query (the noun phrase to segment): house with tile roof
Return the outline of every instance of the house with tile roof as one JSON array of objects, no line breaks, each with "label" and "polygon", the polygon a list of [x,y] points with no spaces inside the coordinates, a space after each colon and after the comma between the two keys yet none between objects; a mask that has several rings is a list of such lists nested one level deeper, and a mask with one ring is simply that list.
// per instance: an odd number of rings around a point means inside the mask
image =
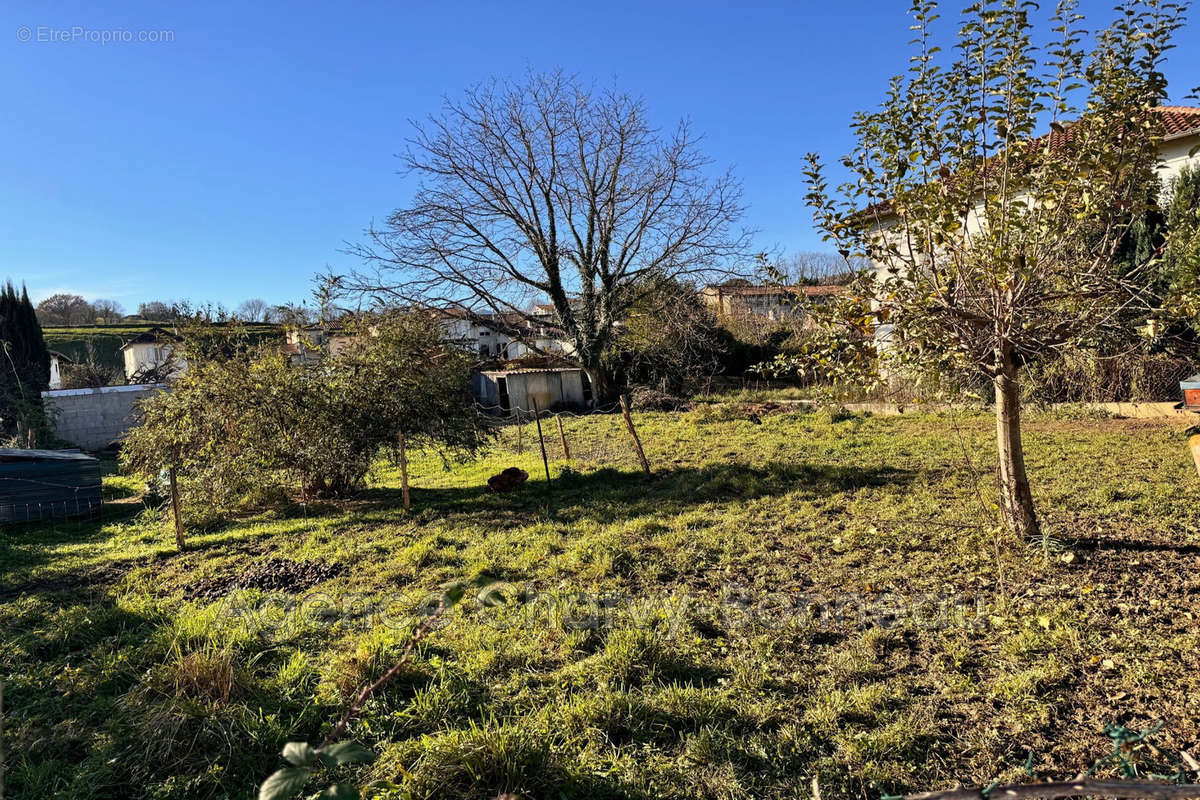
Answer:
[{"label": "house with tile roof", "polygon": [[716,284],[703,287],[700,292],[701,300],[721,317],[755,317],[773,321],[793,320],[805,316],[804,308],[808,305],[823,302],[842,293],[845,287],[834,285],[799,286],[765,285],[724,285]]},{"label": "house with tile roof", "polygon": [[1159,148],[1159,175],[1165,186],[1169,188],[1170,183],[1182,170],[1187,164],[1200,165],[1200,123],[1200,107],[1163,106],[1158,109],[1163,129],[1163,134]]},{"label": "house with tile roof", "polygon": [[[1155,121],[1160,127],[1157,160],[1157,170],[1164,194],[1170,193],[1172,183],[1186,166],[1200,167],[1200,107],[1170,106],[1157,106],[1152,111]],[[857,216],[863,220],[869,220],[874,233],[885,236],[898,219],[889,200],[862,210]],[[1041,147],[1048,143],[1051,152],[1065,145],[1075,133],[1075,126],[1068,122],[1064,125],[1056,125],[1052,131],[1032,141],[1032,146]],[[977,229],[982,223],[981,206],[966,215],[965,223],[968,230]],[[893,325],[881,323],[876,330],[876,341],[883,347],[892,334]],[[891,268],[888,264],[876,262],[877,274],[883,275]],[[955,176],[947,175],[942,180],[953,181]],[[992,164],[985,164],[983,170],[987,171]]]}]

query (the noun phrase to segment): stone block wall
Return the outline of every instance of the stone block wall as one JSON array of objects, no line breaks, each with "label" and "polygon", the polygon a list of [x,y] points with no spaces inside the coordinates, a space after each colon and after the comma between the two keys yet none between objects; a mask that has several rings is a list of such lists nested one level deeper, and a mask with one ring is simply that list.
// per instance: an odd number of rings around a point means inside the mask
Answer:
[{"label": "stone block wall", "polygon": [[88,389],[54,390],[41,394],[50,414],[55,434],[61,439],[84,450],[93,451],[101,450],[123,437],[135,421],[134,411],[136,403],[147,396],[165,389],[163,384],[116,386]]}]

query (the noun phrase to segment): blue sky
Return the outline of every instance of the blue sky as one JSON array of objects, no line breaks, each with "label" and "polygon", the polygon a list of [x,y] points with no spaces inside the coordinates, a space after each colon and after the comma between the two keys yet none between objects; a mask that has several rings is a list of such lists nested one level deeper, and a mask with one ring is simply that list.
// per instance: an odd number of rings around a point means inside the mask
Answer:
[{"label": "blue sky", "polygon": [[[51,1],[9,5],[0,34],[0,88],[8,106],[0,141],[0,274],[27,283],[36,300],[57,290],[117,299],[132,311],[140,300],[179,299],[235,305],[250,296],[278,302],[306,299],[314,272],[356,266],[340,249],[371,222],[408,201],[413,186],[396,172],[411,120],[436,110],[442,98],[486,78],[561,68],[644,97],[654,120],[665,127],[686,116],[705,137],[704,148],[720,167],[732,167],[744,184],[749,226],[758,229],[762,249],[821,249],[803,202],[802,158],[810,150],[834,159],[849,148],[849,116],[880,101],[888,76],[903,69],[908,55],[907,1],[569,2],[108,3]],[[1200,81],[1200,54],[1194,27],[1181,33],[1168,70],[1177,95]],[[171,42],[88,42],[109,30],[170,31]],[[1109,1],[1085,3],[1106,19]]]}]

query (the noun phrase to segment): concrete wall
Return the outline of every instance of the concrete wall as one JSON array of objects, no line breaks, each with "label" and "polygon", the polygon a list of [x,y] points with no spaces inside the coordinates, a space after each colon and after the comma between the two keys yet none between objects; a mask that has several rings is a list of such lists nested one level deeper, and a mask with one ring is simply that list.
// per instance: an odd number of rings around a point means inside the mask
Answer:
[{"label": "concrete wall", "polygon": [[93,389],[74,389],[43,392],[42,396],[50,410],[54,432],[61,439],[81,449],[93,451],[104,449],[112,442],[121,438],[134,422],[135,404],[142,399],[164,389],[164,384],[116,386]]}]

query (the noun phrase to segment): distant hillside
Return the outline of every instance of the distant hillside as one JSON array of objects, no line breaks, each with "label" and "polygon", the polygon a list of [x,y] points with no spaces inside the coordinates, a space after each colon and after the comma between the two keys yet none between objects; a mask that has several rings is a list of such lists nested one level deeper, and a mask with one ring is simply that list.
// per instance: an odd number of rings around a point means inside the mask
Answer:
[{"label": "distant hillside", "polygon": [[[64,327],[43,327],[43,334],[49,349],[63,354],[78,362],[85,361],[88,357],[89,341],[97,363],[117,369],[123,369],[124,363],[120,349],[124,343],[142,333],[159,326],[170,330],[172,326],[168,323],[121,323],[123,324]],[[283,340],[284,332],[283,326],[267,324],[252,324],[244,326],[251,337],[261,341],[272,339]]]}]

